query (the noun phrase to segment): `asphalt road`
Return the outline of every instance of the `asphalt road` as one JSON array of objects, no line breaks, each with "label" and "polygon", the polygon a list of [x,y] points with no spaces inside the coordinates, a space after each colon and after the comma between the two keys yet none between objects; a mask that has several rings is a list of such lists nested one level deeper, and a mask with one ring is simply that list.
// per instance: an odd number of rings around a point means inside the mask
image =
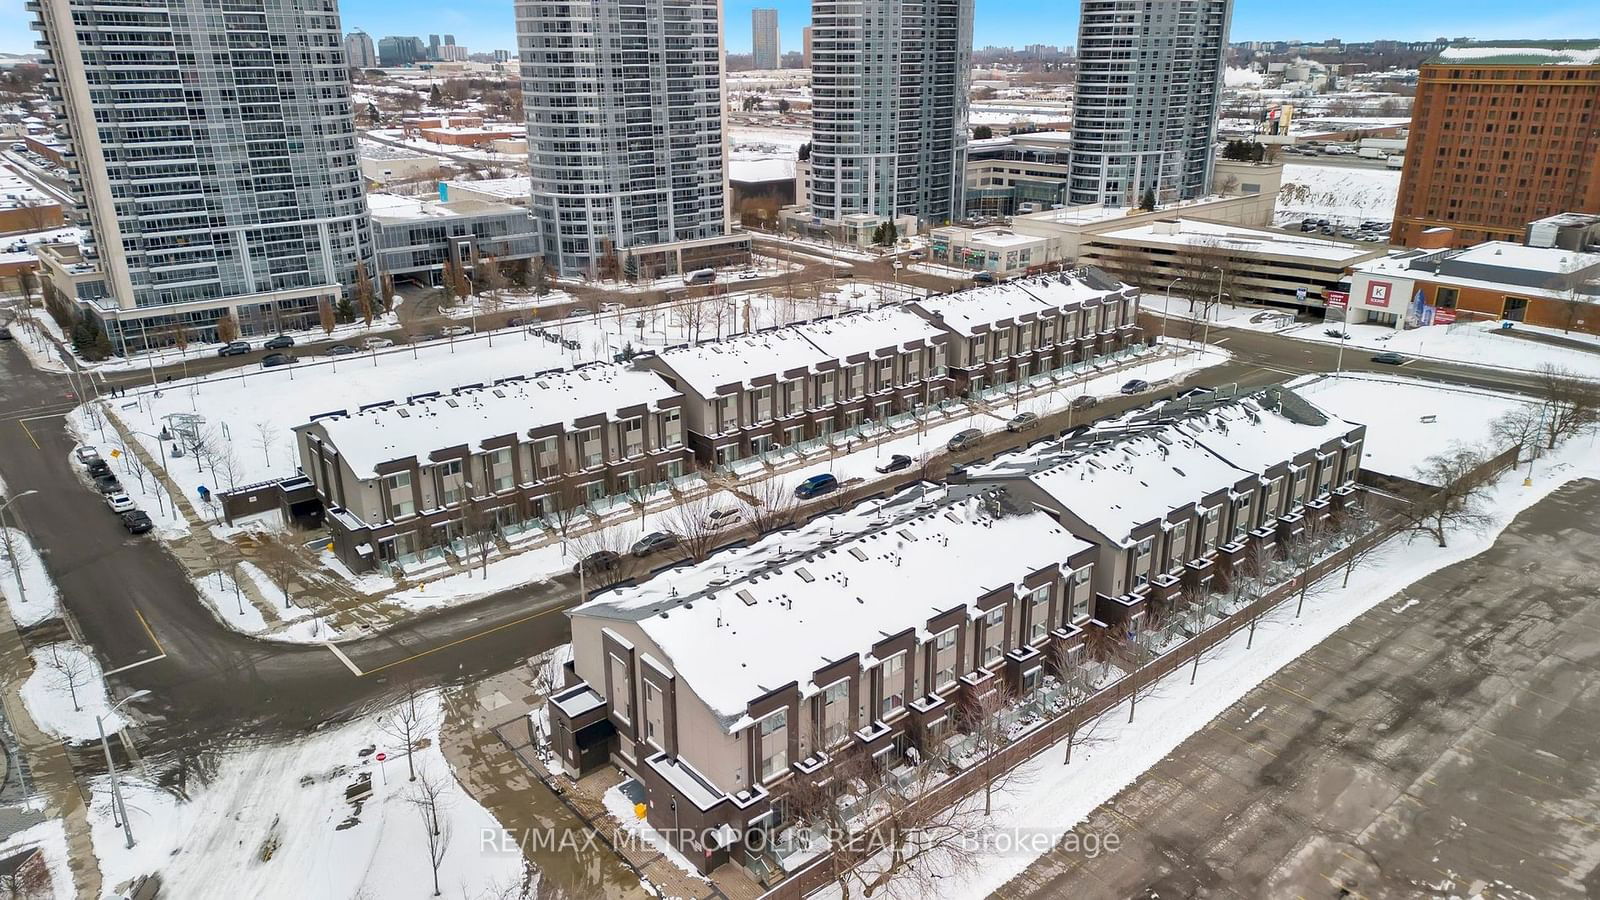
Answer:
[{"label": "asphalt road", "polygon": [[[200,737],[299,731],[357,710],[381,698],[403,680],[450,682],[490,674],[568,639],[562,608],[577,600],[570,578],[519,588],[461,606],[433,611],[380,635],[339,644],[345,660],[326,647],[267,643],[235,633],[216,621],[197,598],[181,566],[152,539],[128,536],[95,493],[81,484],[68,458],[73,444],[60,416],[73,405],[63,377],[34,372],[17,347],[0,343],[0,474],[13,491],[36,488],[41,494],[20,500],[12,509],[41,548],[66,605],[97,652],[119,691],[147,689],[153,694],[137,703],[157,741],[190,742]],[[1236,354],[1236,360],[1193,375],[1185,384],[1259,386],[1307,372],[1333,369],[1335,349],[1250,331],[1213,329],[1211,338]],[[1406,373],[1494,387],[1518,387],[1526,381],[1518,376],[1416,363]],[[963,462],[1035,440],[1068,418],[1065,414],[1048,417],[1037,431],[989,437],[975,452],[939,462]],[[1094,415],[1110,415],[1152,399],[1147,395],[1105,400]],[[1394,370],[1365,362],[1364,353],[1345,353],[1346,368]]]},{"label": "asphalt road", "polygon": [[1002,900],[1055,898],[1383,898],[1484,897],[1553,900],[1600,897],[1600,751],[1593,738],[1600,723],[1600,610],[1594,589],[1600,483],[1585,480],[1561,489],[1519,516],[1487,552],[1439,571],[1374,607],[1263,682],[1082,823],[1078,834],[1118,835],[1119,848],[1092,858],[1058,849],[1041,857],[994,895]]}]

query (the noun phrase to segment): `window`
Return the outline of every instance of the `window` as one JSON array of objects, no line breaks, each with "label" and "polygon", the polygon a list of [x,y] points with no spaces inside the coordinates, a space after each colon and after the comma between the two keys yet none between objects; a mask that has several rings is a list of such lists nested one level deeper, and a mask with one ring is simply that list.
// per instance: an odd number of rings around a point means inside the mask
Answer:
[{"label": "window", "polygon": [[574,435],[576,450],[576,455],[581,468],[591,468],[599,465],[603,462],[600,428],[596,426],[578,431]]},{"label": "window", "polygon": [[658,413],[658,449],[676,448],[682,445],[682,433],[681,410],[675,408]]},{"label": "window", "polygon": [[1189,557],[1188,550],[1188,521],[1183,521],[1175,525],[1169,535],[1168,553],[1169,551],[1168,568],[1169,572],[1175,572],[1181,569]]},{"label": "window", "polygon": [[771,421],[773,417],[773,387],[769,385],[755,388],[751,391],[751,406],[754,422],[759,423]]},{"label": "window", "polygon": [[625,459],[643,455],[643,422],[641,418],[635,417],[616,424],[617,436],[617,445],[621,448]]},{"label": "window", "polygon": [[654,683],[644,680],[645,729],[644,738],[659,749],[665,749],[662,742],[663,722],[663,709],[661,692]]},{"label": "window", "polygon": [[731,396],[716,397],[712,402],[717,433],[728,431],[738,427],[738,419],[734,403],[735,398]]},{"label": "window", "polygon": [[499,448],[488,454],[486,460],[491,478],[492,492],[498,493],[512,489],[514,482],[514,476],[510,448]]},{"label": "window", "polygon": [[1435,305],[1437,309],[1452,309],[1457,306],[1459,295],[1459,289],[1450,287],[1437,287],[1435,294]]},{"label": "window", "polygon": [[835,385],[835,376],[833,372],[819,374],[815,376],[814,392],[816,406],[820,407],[832,405],[835,399],[834,391]]},{"label": "window", "polygon": [[1044,637],[1049,627],[1049,606],[1051,598],[1051,588],[1047,585],[1033,591],[1029,599],[1029,634],[1030,642],[1037,642]]},{"label": "window", "polygon": [[437,465],[435,469],[439,484],[441,502],[441,506],[448,506],[460,503],[466,497],[465,493],[462,460],[456,459],[446,461]]},{"label": "window", "polygon": [[933,637],[935,676],[934,689],[941,689],[955,681],[957,666],[957,647],[958,628],[952,627]]},{"label": "window", "polygon": [[386,477],[385,482],[389,494],[390,518],[400,518],[412,515],[415,511],[415,504],[410,472],[397,472]]},{"label": "window", "polygon": [[534,441],[533,445],[535,458],[536,476],[541,481],[547,480],[560,476],[560,459],[558,443],[556,437],[546,437]]},{"label": "window", "polygon": [[984,639],[983,666],[990,666],[998,662],[1005,650],[1005,633],[1004,629],[1005,605],[987,611],[984,617]]},{"label": "window", "polygon": [[885,660],[880,667],[880,687],[881,693],[880,718],[885,718],[894,711],[904,706],[905,687],[905,652],[901,651]]},{"label": "window", "polygon": [[620,655],[612,654],[610,658],[611,679],[610,684],[612,695],[610,699],[613,714],[625,723],[631,723],[633,714],[631,703],[630,679],[627,662]]},{"label": "window", "polygon": [[822,695],[822,718],[824,747],[833,747],[845,738],[849,723],[848,713],[849,681],[845,679],[833,683],[825,688]]},{"label": "window", "polygon": [[760,720],[757,729],[759,743],[760,775],[762,781],[768,781],[787,770],[788,737],[787,732],[787,709],[781,709]]},{"label": "window", "polygon": [[1092,591],[1089,585],[1092,574],[1092,566],[1085,566],[1072,572],[1070,587],[1071,598],[1065,624],[1070,624],[1085,618],[1089,615],[1089,601]]}]

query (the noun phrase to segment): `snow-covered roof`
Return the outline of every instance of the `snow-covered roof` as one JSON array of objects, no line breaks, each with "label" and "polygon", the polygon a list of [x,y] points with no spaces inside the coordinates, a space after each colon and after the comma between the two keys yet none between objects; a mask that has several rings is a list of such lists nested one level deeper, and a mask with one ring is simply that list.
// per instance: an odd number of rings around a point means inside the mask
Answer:
[{"label": "snow-covered roof", "polygon": [[464,388],[450,393],[314,420],[359,479],[374,478],[377,464],[412,456],[424,461],[431,451],[466,444],[477,450],[484,440],[556,424],[571,428],[575,420],[603,413],[612,421],[616,410],[642,404],[656,410],[663,401],[681,396],[654,373],[621,365],[596,365],[568,372],[555,373],[478,388]]},{"label": "snow-covered roof", "polygon": [[730,181],[752,183],[791,180],[795,177],[796,162],[795,158],[739,158],[735,156],[728,160],[728,176]]},{"label": "snow-covered roof", "polygon": [[1102,233],[1101,237],[1136,241],[1143,245],[1157,245],[1177,247],[1214,247],[1220,250],[1251,254],[1267,254],[1284,255],[1345,265],[1381,252],[1371,245],[1314,237],[1296,232],[1262,229],[1179,217],[1175,220],[1162,220]]},{"label": "snow-covered roof", "polygon": [[420,198],[373,192],[366,194],[371,217],[382,222],[402,222],[420,219],[445,218],[491,214],[511,214],[524,215],[525,211],[509,204],[473,199],[444,202],[428,197]]},{"label": "snow-covered roof", "polygon": [[805,692],[819,687],[808,683],[815,670],[856,653],[864,656],[884,637],[922,626],[934,615],[965,605],[1041,569],[1060,564],[1089,546],[1039,511],[994,515],[1000,505],[983,496],[925,504],[914,487],[886,503],[881,522],[876,504],[864,504],[838,516],[818,518],[795,532],[773,535],[752,546],[730,550],[694,567],[671,572],[577,607],[570,615],[632,620],[661,649],[680,680],[721,717],[730,731],[740,727],[749,702],[772,690],[797,681]]},{"label": "snow-covered roof", "polygon": [[1403,377],[1371,374],[1309,375],[1290,383],[1295,392],[1340,418],[1366,425],[1362,468],[1394,477],[1412,478],[1426,459],[1456,444],[1497,450],[1492,431],[1492,422],[1509,412],[1532,404],[1528,399],[1509,394]]},{"label": "snow-covered roof", "polygon": [[58,206],[57,201],[43,193],[31,183],[24,179],[9,167],[0,166],[0,209],[11,209],[26,206]]},{"label": "snow-covered roof", "polygon": [[940,329],[904,308],[893,307],[807,323],[758,334],[662,352],[658,358],[700,396],[712,397],[720,386],[732,383],[747,384],[756,378],[802,368],[813,371],[821,364],[888,347],[901,349],[914,340],[932,341],[943,336]]},{"label": "snow-covered roof", "polygon": [[1215,454],[1237,467],[1257,474],[1306,450],[1345,436],[1353,429],[1351,423],[1307,404],[1300,405],[1308,414],[1299,416],[1287,415],[1284,409],[1271,407],[1254,398],[1248,398],[1236,403],[1220,404],[1204,412],[1185,417],[1178,427]]},{"label": "snow-covered roof", "polygon": [[1118,293],[1124,286],[1100,287],[1081,275],[1051,275],[1036,276],[914,301],[915,305],[929,313],[941,317],[945,326],[963,335],[971,336],[981,326],[1031,313],[1037,314],[1072,306]]},{"label": "snow-covered roof", "polygon": [[485,195],[508,199],[524,200],[531,194],[531,178],[527,176],[513,176],[503,178],[476,180],[452,180],[445,182],[447,198],[450,191],[459,189]]},{"label": "snow-covered roof", "polygon": [[1431,62],[1439,63],[1458,62],[1469,62],[1480,65],[1568,65],[1587,66],[1600,65],[1600,41],[1561,41],[1495,42],[1446,47]]}]

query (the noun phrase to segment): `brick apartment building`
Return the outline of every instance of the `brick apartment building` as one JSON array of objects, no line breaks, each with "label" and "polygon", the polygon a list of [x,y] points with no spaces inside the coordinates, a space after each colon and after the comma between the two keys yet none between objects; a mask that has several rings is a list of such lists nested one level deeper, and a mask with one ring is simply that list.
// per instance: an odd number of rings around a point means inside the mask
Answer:
[{"label": "brick apartment building", "polygon": [[1288,390],[1272,389],[1245,397],[1204,397],[1137,412],[1071,441],[1010,455],[955,479],[944,498],[927,503],[916,488],[748,545],[739,544],[664,578],[622,587],[571,610],[573,658],[547,708],[551,746],[565,773],[576,778],[612,761],[637,777],[646,789],[647,818],[705,872],[731,861],[759,876],[782,869],[791,811],[785,797],[799,785],[827,782],[836,759],[869,757],[893,775],[923,759],[963,766],[962,709],[971,701],[1002,688],[1018,710],[1042,710],[1061,660],[1080,657],[1097,629],[1134,630],[1148,603],[1232,574],[1233,564],[1256,547],[1274,547],[1319,517],[1333,516],[1355,489],[1365,430],[1324,413]]},{"label": "brick apartment building", "polygon": [[573,371],[503,379],[491,385],[471,385],[367,406],[353,413],[341,410],[320,415],[294,429],[301,470],[311,479],[325,508],[337,555],[354,571],[365,571],[384,563],[408,564],[449,553],[464,558],[466,535],[475,528],[490,528],[501,538],[544,527],[557,510],[636,495],[639,490],[667,484],[693,470],[680,419],[683,397],[654,374],[620,365],[593,365]]},{"label": "brick apartment building", "polygon": [[1391,238],[1398,246],[1424,246],[1420,236],[1428,229],[1446,225],[1454,230],[1452,246],[1460,248],[1491,240],[1517,241],[1529,221],[1560,212],[1600,212],[1600,41],[1527,41],[1451,46],[1421,66]]}]

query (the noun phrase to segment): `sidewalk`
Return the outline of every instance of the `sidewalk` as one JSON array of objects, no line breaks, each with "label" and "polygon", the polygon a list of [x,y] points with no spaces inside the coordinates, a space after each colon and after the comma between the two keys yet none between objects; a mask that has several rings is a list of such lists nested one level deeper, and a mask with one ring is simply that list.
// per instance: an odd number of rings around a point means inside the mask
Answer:
[{"label": "sidewalk", "polygon": [[35,796],[43,800],[45,817],[62,819],[66,835],[69,864],[79,899],[94,900],[101,895],[101,876],[91,840],[87,809],[64,745],[57,739],[42,732],[34,722],[21,695],[22,686],[34,670],[33,662],[5,606],[0,603],[0,668],[5,674],[0,690],[0,704],[17,740],[17,754],[25,759]]}]

